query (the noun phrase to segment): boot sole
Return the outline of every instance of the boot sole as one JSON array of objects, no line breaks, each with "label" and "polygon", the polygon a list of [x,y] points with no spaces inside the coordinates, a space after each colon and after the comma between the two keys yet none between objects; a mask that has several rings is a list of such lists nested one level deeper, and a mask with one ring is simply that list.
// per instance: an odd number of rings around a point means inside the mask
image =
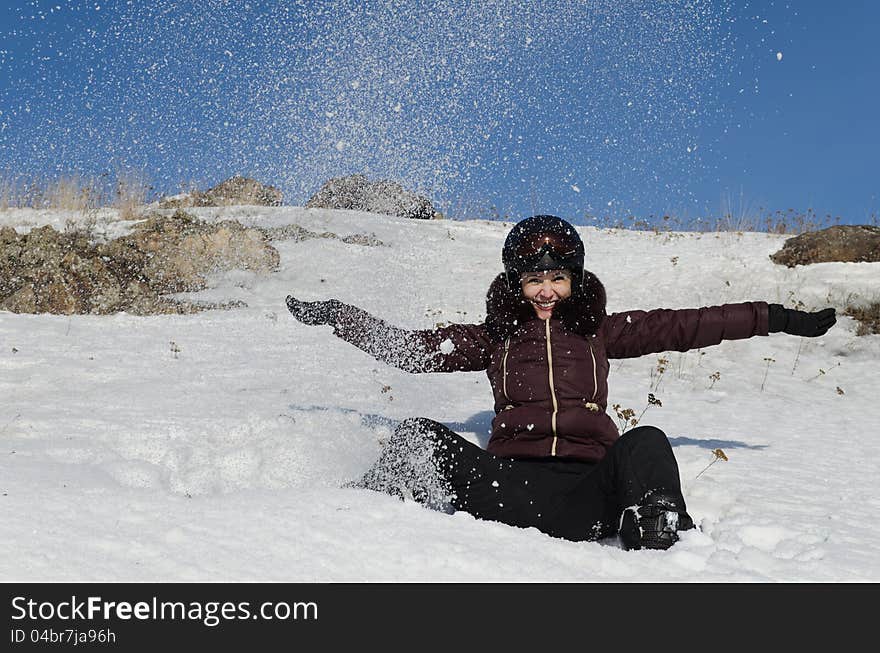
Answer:
[{"label": "boot sole", "polygon": [[638,550],[643,549],[666,550],[679,540],[678,531],[687,530],[694,527],[692,519],[686,513],[664,510],[662,506],[656,505],[647,505],[627,508],[622,514],[619,531],[620,540],[626,550]]}]

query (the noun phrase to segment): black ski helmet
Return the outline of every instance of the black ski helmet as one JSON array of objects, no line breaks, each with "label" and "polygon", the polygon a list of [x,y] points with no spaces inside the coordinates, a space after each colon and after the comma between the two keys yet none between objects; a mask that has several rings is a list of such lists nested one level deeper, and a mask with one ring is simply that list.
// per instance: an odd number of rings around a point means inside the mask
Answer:
[{"label": "black ski helmet", "polygon": [[556,216],[548,215],[536,215],[518,222],[510,231],[505,241],[502,252],[502,259],[509,287],[518,289],[521,275],[525,272],[566,269],[572,272],[578,284],[582,281],[585,255],[583,242],[574,227],[566,221]]}]

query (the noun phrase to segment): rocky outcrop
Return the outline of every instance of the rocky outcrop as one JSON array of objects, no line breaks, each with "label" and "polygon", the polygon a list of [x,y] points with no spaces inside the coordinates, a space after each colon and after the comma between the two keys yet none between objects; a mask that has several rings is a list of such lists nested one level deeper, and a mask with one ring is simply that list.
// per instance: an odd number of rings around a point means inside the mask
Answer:
[{"label": "rocky outcrop", "polygon": [[152,289],[160,293],[170,293],[200,290],[205,287],[205,276],[210,273],[234,269],[246,269],[265,274],[277,268],[280,260],[278,253],[261,231],[249,228],[230,220],[208,224],[182,211],[178,211],[171,217],[153,216],[136,226],[132,233],[98,247],[98,254],[120,264],[120,274],[129,269],[138,269]]},{"label": "rocky outcrop", "polygon": [[353,234],[341,237],[333,232],[314,232],[292,223],[283,226],[273,227],[257,227],[270,241],[281,240],[292,240],[297,242],[314,238],[335,239],[345,243],[367,246],[384,246],[384,243],[373,234]]},{"label": "rocky outcrop", "polygon": [[213,207],[237,205],[280,206],[283,200],[282,192],[273,186],[265,185],[251,178],[240,176],[234,176],[205,191],[195,191],[171,198],[162,199],[159,204],[159,208],[166,209],[170,208]]},{"label": "rocky outcrop", "polygon": [[404,189],[399,183],[389,180],[370,182],[363,174],[329,179],[306,204],[306,208],[346,209],[383,214],[415,219],[435,219],[441,217],[434,209],[432,203],[425,197]]},{"label": "rocky outcrop", "polygon": [[27,234],[19,234],[9,226],[0,230],[0,309],[17,313],[106,314],[124,311],[136,314],[187,313],[216,306],[175,301],[161,296],[170,293],[201,290],[206,287],[206,275],[230,269],[247,269],[266,274],[279,266],[279,254],[260,230],[246,228],[234,221],[207,224],[181,210],[170,217],[155,215],[136,225],[131,233],[108,242],[95,244],[82,234],[59,232],[50,226],[35,229]]},{"label": "rocky outcrop", "polygon": [[823,262],[880,262],[880,227],[865,225],[837,225],[818,231],[805,233],[786,240],[782,248],[769,257],[776,263],[792,267]]}]

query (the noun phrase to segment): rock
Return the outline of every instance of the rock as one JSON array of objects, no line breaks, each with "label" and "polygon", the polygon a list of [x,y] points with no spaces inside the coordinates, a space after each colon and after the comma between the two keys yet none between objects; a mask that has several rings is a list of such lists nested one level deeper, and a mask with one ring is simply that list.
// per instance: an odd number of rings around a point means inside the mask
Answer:
[{"label": "rock", "polygon": [[309,239],[322,237],[322,235],[311,231],[295,223],[274,227],[263,227],[261,230],[269,240],[293,240],[297,242]]},{"label": "rock", "polygon": [[384,243],[373,234],[354,234],[340,238],[337,234],[330,232],[317,233],[304,228],[299,225],[291,223],[291,224],[276,227],[260,228],[260,230],[270,241],[275,240],[288,240],[301,241],[313,238],[338,239],[347,244],[354,244],[366,246],[384,246]]},{"label": "rock", "polygon": [[[261,231],[244,227],[233,220],[207,224],[180,210],[170,217],[154,216],[135,227],[132,233],[116,240],[111,251],[101,251],[128,267],[129,273],[119,271],[121,276],[144,281],[157,293],[171,293],[204,289],[206,275],[237,268],[252,270],[259,273],[268,273],[278,268],[280,257],[276,249],[269,244],[268,239]],[[131,277],[130,271],[139,270],[137,277]]]},{"label": "rock", "polygon": [[776,263],[792,267],[822,262],[880,262],[880,227],[865,225],[837,225],[818,231],[805,233],[786,240],[782,248],[769,257]]},{"label": "rock", "polygon": [[239,267],[264,274],[277,269],[281,258],[260,230],[246,228],[233,220],[208,225],[181,210],[170,217],[154,215],[135,226],[131,233],[106,243],[93,244],[77,234],[61,233],[47,225],[22,236],[9,229],[0,230],[0,309],[17,313],[106,314],[123,311],[139,314],[189,313],[206,308],[195,304],[173,301],[160,295],[167,293],[200,290],[206,286],[206,275]]},{"label": "rock", "polygon": [[428,199],[405,189],[398,183],[390,180],[382,180],[370,183],[364,175],[355,175],[330,179],[306,203],[307,208],[345,209],[377,213],[415,219],[435,219],[439,216]]},{"label": "rock", "polygon": [[83,258],[73,251],[68,251],[64,256],[57,259],[46,259],[37,267],[18,271],[18,277],[22,283],[0,303],[0,308],[18,313],[80,314],[109,312],[118,303],[119,285],[100,260]]},{"label": "rock", "polygon": [[34,229],[26,235],[13,234],[7,231],[0,238],[0,309],[16,312],[69,314],[80,312],[90,312],[86,298],[91,290],[87,268],[89,264],[81,259],[77,251],[83,244],[83,239],[75,235],[57,232],[51,225]]},{"label": "rock", "polygon": [[265,185],[251,178],[240,176],[234,176],[204,191],[195,191],[160,201],[159,208],[216,207],[220,206],[239,205],[277,206],[282,205],[283,195],[281,191],[273,186]]},{"label": "rock", "polygon": [[17,242],[19,238],[19,234],[17,232],[13,227],[4,225],[5,226],[0,226],[0,245],[4,245],[13,242]]},{"label": "rock", "polygon": [[240,205],[281,206],[283,198],[281,191],[274,187],[263,184],[253,179],[240,176],[234,176],[207,190],[204,194],[209,201],[213,202],[215,206]]},{"label": "rock", "polygon": [[[143,272],[152,288],[160,292],[178,292],[199,290],[205,287],[205,276],[211,273],[233,269],[244,269],[266,274],[278,268],[280,258],[277,251],[269,243],[263,233],[255,229],[248,229],[235,222],[228,221],[214,225],[206,229],[201,225],[158,241],[158,247],[146,261]],[[157,241],[147,234],[147,241],[150,247],[154,247]]]}]

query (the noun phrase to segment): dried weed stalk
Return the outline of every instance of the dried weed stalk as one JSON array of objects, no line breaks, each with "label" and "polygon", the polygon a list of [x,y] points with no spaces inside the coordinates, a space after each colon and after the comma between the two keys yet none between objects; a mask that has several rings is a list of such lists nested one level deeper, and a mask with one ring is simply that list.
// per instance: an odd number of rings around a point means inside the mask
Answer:
[{"label": "dried weed stalk", "polygon": [[655,406],[662,407],[662,402],[649,392],[647,399],[647,403],[645,407],[636,418],[634,409],[628,408],[622,408],[620,404],[615,404],[611,407],[614,409],[618,419],[618,424],[621,434],[626,432],[630,428],[637,426],[650,406]]},{"label": "dried weed stalk", "polygon": [[771,363],[776,361],[771,357],[765,357],[764,360],[766,363],[765,371],[760,389],[763,392],[769,369]]},{"label": "dried weed stalk", "polygon": [[711,389],[720,379],[721,378],[720,371],[717,371],[707,377],[710,379],[710,384],[707,388],[707,389]]},{"label": "dried weed stalk", "polygon": [[712,461],[702,470],[696,475],[695,480],[713,464],[719,460],[728,461],[728,456],[719,448],[717,448],[712,451],[713,457]]},{"label": "dried weed stalk", "polygon": [[656,366],[651,372],[651,385],[650,389],[654,392],[657,391],[661,383],[665,372],[669,363],[668,359],[664,357],[659,357]]}]

